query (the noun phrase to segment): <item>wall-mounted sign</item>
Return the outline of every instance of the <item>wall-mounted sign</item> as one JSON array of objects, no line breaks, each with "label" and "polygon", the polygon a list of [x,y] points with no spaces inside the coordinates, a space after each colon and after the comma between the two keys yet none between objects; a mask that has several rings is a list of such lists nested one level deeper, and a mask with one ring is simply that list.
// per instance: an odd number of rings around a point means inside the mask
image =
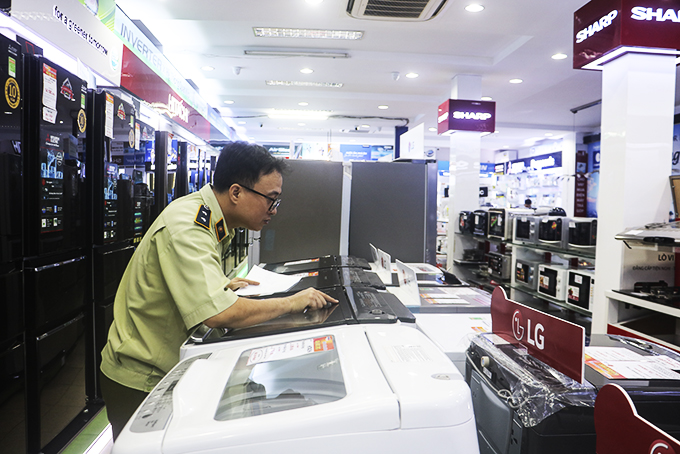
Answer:
[{"label": "wall-mounted sign", "polygon": [[469,100],[449,99],[440,105],[438,111],[438,134],[450,134],[456,131],[495,132],[495,102],[491,101],[481,101]]},{"label": "wall-mounted sign", "polygon": [[501,287],[497,287],[492,294],[491,307],[492,327],[493,333],[498,335],[508,342],[514,344],[519,344],[526,348],[529,354],[577,381],[582,383],[584,379],[585,341],[585,329],[578,325],[530,308],[511,300],[507,299],[505,292]]},{"label": "wall-mounted sign", "polygon": [[574,13],[573,48],[573,68],[578,69],[601,69],[601,65],[610,59],[629,51],[644,52],[644,48],[654,48],[654,53],[677,54],[680,47],[680,0],[592,0]]},{"label": "wall-mounted sign", "polygon": [[507,174],[517,174],[525,172],[562,167],[562,153],[558,152],[549,154],[530,157],[511,161],[508,163]]}]

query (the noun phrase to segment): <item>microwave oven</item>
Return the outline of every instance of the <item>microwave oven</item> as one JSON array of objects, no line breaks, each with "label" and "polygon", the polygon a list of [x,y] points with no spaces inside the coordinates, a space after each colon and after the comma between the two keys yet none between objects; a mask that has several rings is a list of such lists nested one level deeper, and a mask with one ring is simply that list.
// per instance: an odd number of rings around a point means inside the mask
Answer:
[{"label": "microwave oven", "polygon": [[474,214],[470,211],[461,211],[459,214],[459,232],[466,234],[472,234],[474,225]]},{"label": "microwave oven", "polygon": [[473,214],[474,215],[473,232],[471,232],[475,235],[482,236],[487,236],[488,232],[488,211],[484,210],[475,210]]},{"label": "microwave oven", "polygon": [[538,272],[539,266],[542,262],[529,260],[517,259],[514,272],[515,272],[515,283],[529,288],[536,291],[539,276]]},{"label": "microwave oven", "polygon": [[537,291],[542,294],[558,300],[565,301],[567,275],[568,270],[567,266],[554,264],[540,264],[538,268],[539,275]]},{"label": "microwave oven", "polygon": [[597,218],[573,218],[569,220],[569,227],[568,242],[569,246],[582,247],[596,246],[597,234]]},{"label": "microwave oven", "polygon": [[566,301],[571,304],[582,308],[591,312],[594,295],[594,287],[595,281],[593,271],[589,270],[569,270],[568,275]]},{"label": "microwave oven", "polygon": [[488,212],[488,236],[491,238],[497,238],[503,240],[512,238],[513,226],[513,219],[518,216],[527,215],[532,215],[535,211],[526,209],[511,209],[507,210],[502,208],[491,208]]},{"label": "microwave oven", "polygon": [[540,216],[518,216],[513,219],[514,228],[513,235],[513,241],[520,243],[538,243],[538,225],[542,217]]},{"label": "microwave oven", "polygon": [[564,217],[544,216],[539,223],[538,236],[539,243],[546,243],[561,248],[565,248],[567,243],[569,224],[569,218]]},{"label": "microwave oven", "polygon": [[496,252],[489,252],[487,255],[488,259],[488,263],[489,273],[493,276],[497,277],[501,279],[509,279],[511,271],[511,256],[504,255]]}]

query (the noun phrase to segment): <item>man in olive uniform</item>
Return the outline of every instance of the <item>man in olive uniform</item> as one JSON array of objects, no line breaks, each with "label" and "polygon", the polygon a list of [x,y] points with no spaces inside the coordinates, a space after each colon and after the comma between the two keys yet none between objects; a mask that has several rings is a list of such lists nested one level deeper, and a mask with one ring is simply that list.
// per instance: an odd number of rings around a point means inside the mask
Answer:
[{"label": "man in olive uniform", "polygon": [[319,291],[311,288],[286,298],[256,300],[239,297],[234,292],[237,288],[258,283],[238,278],[230,281],[224,274],[222,261],[236,228],[242,227],[257,231],[261,230],[276,213],[280,201],[285,161],[275,158],[263,147],[237,141],[224,147],[218,160],[212,185],[206,185],[199,191],[173,201],[159,216],[145,235],[127,267],[119,286],[114,303],[114,321],[110,329],[107,343],[102,352],[101,387],[115,439],[145,397],[179,360],[179,349],[193,327],[201,323],[211,327],[238,328],[257,324],[284,314],[319,309],[336,300]]}]

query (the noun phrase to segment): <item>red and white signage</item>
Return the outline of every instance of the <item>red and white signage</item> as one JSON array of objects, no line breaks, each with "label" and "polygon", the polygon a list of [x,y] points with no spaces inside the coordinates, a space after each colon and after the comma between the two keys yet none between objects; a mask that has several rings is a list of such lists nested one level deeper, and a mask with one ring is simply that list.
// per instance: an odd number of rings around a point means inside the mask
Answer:
[{"label": "red and white signage", "polygon": [[680,49],[680,0],[592,0],[574,13],[573,50],[573,68],[578,69],[601,69],[601,64],[627,51],[669,54],[677,54],[677,49]]},{"label": "red and white signage", "polygon": [[624,389],[614,384],[606,384],[598,393],[595,404],[594,415],[594,420],[596,432],[596,453],[603,454],[637,453],[646,454],[680,454],[680,442],[639,416],[632,401]]},{"label": "red and white signage", "polygon": [[526,348],[529,354],[580,383],[584,382],[584,365],[585,331],[583,327],[536,310],[508,299],[505,292],[501,287],[497,287],[492,294],[491,304],[492,332],[513,344],[519,344]]},{"label": "red and white signage", "polygon": [[471,100],[449,99],[440,105],[438,111],[438,134],[450,134],[456,131],[495,132],[495,102],[491,101],[477,101]]}]

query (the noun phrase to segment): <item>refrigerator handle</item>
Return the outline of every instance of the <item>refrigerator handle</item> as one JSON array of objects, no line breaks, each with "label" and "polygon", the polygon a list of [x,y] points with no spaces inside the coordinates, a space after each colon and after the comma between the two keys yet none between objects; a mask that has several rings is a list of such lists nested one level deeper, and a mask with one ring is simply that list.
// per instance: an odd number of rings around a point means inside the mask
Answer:
[{"label": "refrigerator handle", "polygon": [[78,262],[86,259],[86,257],[84,256],[80,256],[75,258],[43,266],[34,268],[29,270],[36,272],[40,272],[45,270]]}]

